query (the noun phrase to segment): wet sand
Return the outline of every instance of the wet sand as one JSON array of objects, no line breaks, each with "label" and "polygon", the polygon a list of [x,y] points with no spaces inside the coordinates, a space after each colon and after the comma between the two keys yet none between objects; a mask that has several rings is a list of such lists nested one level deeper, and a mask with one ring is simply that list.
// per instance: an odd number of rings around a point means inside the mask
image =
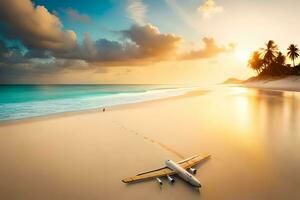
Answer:
[{"label": "wet sand", "polygon": [[[16,121],[0,124],[0,199],[28,199],[32,200],[63,199],[180,199],[300,199],[300,174],[298,170],[300,166],[300,94],[295,92],[268,91],[252,89],[229,87],[191,94],[182,97],[108,108],[106,112],[95,111]],[[121,182],[122,178],[150,169],[162,166],[166,159],[180,160],[182,156],[186,157],[207,151],[212,155],[210,159],[198,166],[197,178],[201,181],[203,187],[200,192],[176,177],[175,185],[170,185],[165,178],[161,188],[154,180],[128,185]]]}]

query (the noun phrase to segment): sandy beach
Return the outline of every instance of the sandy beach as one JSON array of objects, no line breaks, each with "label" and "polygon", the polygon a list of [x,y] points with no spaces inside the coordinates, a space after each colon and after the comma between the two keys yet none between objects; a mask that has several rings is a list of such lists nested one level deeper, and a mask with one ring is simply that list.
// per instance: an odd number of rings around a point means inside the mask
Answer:
[{"label": "sandy beach", "polygon": [[[298,93],[270,92],[252,89],[231,87],[208,91],[200,91],[180,97],[108,108],[106,112],[94,111],[58,115],[4,123],[0,124],[0,199],[10,200],[15,199],[45,200],[76,199],[204,199],[300,199],[299,187],[300,181],[300,173],[295,173],[300,167],[299,155],[300,149],[300,101]],[[199,191],[177,178],[175,184],[171,185],[163,178],[164,184],[161,188],[154,180],[130,185],[121,182],[122,178],[134,175],[140,172],[162,166],[166,159],[181,160],[182,156],[187,157],[207,151],[212,155],[211,159],[199,165],[196,177],[201,181],[203,188]]]},{"label": "sandy beach", "polygon": [[254,88],[269,89],[274,90],[293,91],[300,91],[300,77],[298,76],[286,76],[288,77],[272,78],[262,80],[248,81],[243,81],[241,84],[242,86]]}]

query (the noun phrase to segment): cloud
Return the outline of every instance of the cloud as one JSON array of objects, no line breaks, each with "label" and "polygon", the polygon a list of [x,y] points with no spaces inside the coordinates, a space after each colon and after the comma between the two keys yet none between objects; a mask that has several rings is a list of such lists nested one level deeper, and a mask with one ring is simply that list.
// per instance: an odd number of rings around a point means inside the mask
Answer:
[{"label": "cloud", "polygon": [[[141,1],[130,1],[134,6],[130,8],[138,14],[134,17],[141,16],[141,18],[135,18],[136,20],[143,19],[143,20],[124,30],[114,31],[120,36],[118,40],[109,40],[105,38],[92,39],[88,33],[85,33],[82,42],[77,41],[75,33],[71,30],[65,30],[58,16],[52,14],[43,6],[36,6],[29,0],[1,0],[0,13],[0,82],[2,83],[26,77],[38,77],[38,75],[48,74],[49,76],[75,70],[92,70],[92,72],[103,72],[106,66],[139,66],[161,61],[180,59],[182,60],[191,59],[202,59],[216,57],[221,53],[231,52],[234,48],[234,45],[220,46],[211,38],[203,38],[204,47],[205,48],[181,54],[178,52],[179,46],[183,40],[180,36],[168,33],[161,33],[157,27],[151,24],[144,24],[144,18],[147,9]],[[77,20],[82,20],[81,16],[78,12],[71,9],[71,13],[76,14],[72,17]]]},{"label": "cloud", "polygon": [[91,18],[88,15],[80,14],[77,10],[70,8],[66,9],[65,11],[68,16],[69,20],[73,21],[74,22],[86,23],[90,23],[91,22]]},{"label": "cloud", "polygon": [[204,43],[204,47],[205,48],[194,51],[191,51],[181,56],[180,59],[186,60],[197,59],[203,59],[217,57],[219,54],[224,53],[232,52],[235,48],[235,44],[231,43],[226,46],[221,46],[217,45],[214,39],[212,38],[203,37],[202,42]]},{"label": "cloud", "polygon": [[207,18],[212,16],[214,14],[219,13],[223,11],[223,7],[221,6],[217,6],[214,0],[206,0],[203,4],[198,7],[198,11],[201,13],[202,13],[203,16]]},{"label": "cloud", "polygon": [[83,41],[75,51],[68,53],[55,55],[65,58],[83,59],[89,62],[108,65],[125,65],[158,61],[167,59],[176,55],[177,49],[182,39],[180,37],[173,34],[166,34],[160,33],[159,29],[151,24],[141,26],[139,25],[132,25],[129,29],[116,32],[122,36],[122,41],[113,41],[102,38],[95,41],[91,39],[88,33],[85,33]]},{"label": "cloud", "polygon": [[136,59],[138,56],[138,51],[137,47],[134,43],[123,41],[124,42],[117,41],[113,41],[102,38],[95,41],[93,41],[90,37],[88,33],[85,33],[84,39],[82,44],[80,45],[76,56],[81,59],[87,60],[89,62],[106,63],[104,64],[114,63],[118,63],[126,61],[130,61]]},{"label": "cloud", "polygon": [[22,82],[23,79],[25,84],[25,82],[29,82],[37,77],[44,75],[54,75],[70,71],[87,70],[92,68],[89,63],[83,60],[73,59],[64,59],[52,57],[51,54],[47,54],[50,52],[44,52],[37,50],[33,50],[31,49],[24,52],[24,49],[20,45],[11,44],[7,42],[0,36],[0,84],[7,83],[11,83]]},{"label": "cloud", "polygon": [[149,24],[142,26],[134,25],[128,30],[126,30],[122,31],[123,36],[130,39],[133,42],[137,45],[139,52],[141,58],[151,58],[155,57],[160,59],[167,58],[170,56],[175,54],[178,46],[182,40],[182,38],[173,34],[164,34],[160,33],[159,29],[151,24]]},{"label": "cloud", "polygon": [[[44,75],[53,76],[60,74],[77,71],[81,71],[94,70],[91,65],[83,60],[71,59],[63,59],[55,58],[45,59],[27,58],[23,56],[19,57],[16,53],[15,55],[11,54],[10,60],[3,60],[0,54],[0,84],[3,84],[21,82],[27,83],[39,78]],[[14,58],[19,58],[19,60],[15,60]]]},{"label": "cloud", "polygon": [[26,47],[31,48],[42,50],[50,50],[54,52],[60,52],[69,51],[76,46],[76,35],[74,31],[70,30],[62,30],[62,24],[58,17],[48,12],[48,10],[43,6],[34,6],[30,0],[25,0],[21,1],[17,0],[2,0],[0,10],[0,22],[3,22],[8,28],[10,37],[12,37],[20,39]]},{"label": "cloud", "polygon": [[134,21],[136,23],[140,25],[144,25],[146,21],[147,6],[144,4],[142,0],[128,0],[127,7],[127,9],[128,17]]},{"label": "cloud", "polygon": [[12,64],[19,63],[28,63],[28,59],[30,59],[30,56],[24,53],[23,54],[23,50],[20,45],[15,44],[13,43],[8,45],[8,43],[0,37],[0,66],[3,64],[14,65]]},{"label": "cloud", "polygon": [[[14,60],[18,63],[24,62],[28,59],[32,59],[36,58],[43,59],[55,58],[62,59],[71,59],[82,60],[89,63],[94,63],[106,65],[121,65],[138,64],[161,61],[175,58],[178,56],[184,59],[207,58],[216,56],[220,53],[230,51],[230,47],[219,47],[212,38],[204,38],[203,41],[205,45],[204,49],[189,52],[182,55],[178,55],[178,47],[182,41],[182,37],[172,34],[161,33],[156,26],[149,24],[142,25],[136,24],[125,30],[117,31],[120,35],[121,39],[117,41],[113,41],[102,38],[94,40],[86,33],[82,42],[78,44],[75,32],[68,30],[63,30],[61,22],[58,17],[48,12],[46,8],[42,6],[34,6],[31,1],[25,0],[21,2],[17,0],[4,0],[0,9],[0,20],[6,24],[16,40],[20,40],[24,45],[25,50],[8,48],[2,56],[2,62],[10,62]],[[147,10],[141,1],[132,1],[129,1],[130,10]],[[78,13],[70,8],[67,12],[75,14],[76,18]]]}]

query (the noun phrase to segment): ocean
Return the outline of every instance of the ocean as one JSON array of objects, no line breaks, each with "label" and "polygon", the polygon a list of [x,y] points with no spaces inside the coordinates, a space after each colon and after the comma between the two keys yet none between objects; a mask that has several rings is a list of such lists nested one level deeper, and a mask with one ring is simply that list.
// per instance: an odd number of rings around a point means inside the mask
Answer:
[{"label": "ocean", "polygon": [[95,109],[117,105],[128,104],[164,98],[181,95],[196,88],[193,87],[181,87],[169,85],[102,85],[96,84],[98,85],[0,85],[0,121],[5,121],[29,118],[33,117],[44,116],[61,113],[78,111]]}]

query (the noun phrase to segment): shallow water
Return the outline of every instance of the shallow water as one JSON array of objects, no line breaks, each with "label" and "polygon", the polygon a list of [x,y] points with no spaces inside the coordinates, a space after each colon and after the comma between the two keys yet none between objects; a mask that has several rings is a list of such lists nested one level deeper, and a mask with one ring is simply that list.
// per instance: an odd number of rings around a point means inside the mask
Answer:
[{"label": "shallow water", "polygon": [[93,109],[110,106],[134,103],[163,98],[174,96],[181,95],[188,91],[192,90],[194,88],[182,88],[175,85],[94,85],[90,85],[85,85],[0,85],[0,121],[5,121],[51,115],[61,113],[79,111]]}]

